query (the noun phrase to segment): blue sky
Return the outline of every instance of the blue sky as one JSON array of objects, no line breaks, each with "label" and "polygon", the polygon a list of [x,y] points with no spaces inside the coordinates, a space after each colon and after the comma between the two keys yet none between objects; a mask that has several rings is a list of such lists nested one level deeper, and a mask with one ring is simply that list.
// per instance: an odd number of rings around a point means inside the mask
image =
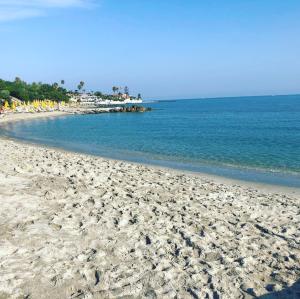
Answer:
[{"label": "blue sky", "polygon": [[128,85],[132,93],[140,92],[147,98],[181,98],[300,93],[300,0],[126,0],[0,0],[0,78],[11,79],[18,76],[27,81],[39,81],[54,82],[64,79],[68,88],[74,88],[80,80],[86,81],[86,88],[92,90],[110,91],[112,85],[122,86]]}]

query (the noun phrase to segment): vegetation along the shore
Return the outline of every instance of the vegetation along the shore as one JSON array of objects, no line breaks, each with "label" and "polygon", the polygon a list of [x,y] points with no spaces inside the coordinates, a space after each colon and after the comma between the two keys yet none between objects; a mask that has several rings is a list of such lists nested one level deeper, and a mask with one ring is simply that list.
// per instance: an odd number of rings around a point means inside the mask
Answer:
[{"label": "vegetation along the shore", "polygon": [[[7,112],[23,112],[46,111],[58,110],[69,102],[72,107],[77,106],[92,106],[122,104],[142,103],[141,94],[134,96],[130,95],[128,86],[122,87],[113,86],[112,88],[113,94],[105,94],[99,91],[94,92],[92,91],[87,92],[83,89],[85,85],[85,81],[80,81],[76,90],[68,90],[64,87],[65,83],[65,80],[60,80],[60,82],[51,84],[39,82],[28,83],[16,77],[14,81],[8,81],[0,79],[0,113]],[[141,108],[136,110],[147,110],[140,107]]]},{"label": "vegetation along the shore", "polygon": [[[67,90],[63,87],[57,83],[50,84],[38,82],[38,83],[33,82],[31,84],[21,80],[19,77],[16,77],[14,81],[10,81],[0,80],[0,99],[10,101],[11,97],[13,97],[25,102],[29,101],[31,102],[35,100],[43,100],[64,101],[68,101],[70,97]],[[64,83],[63,79],[60,83]]]}]

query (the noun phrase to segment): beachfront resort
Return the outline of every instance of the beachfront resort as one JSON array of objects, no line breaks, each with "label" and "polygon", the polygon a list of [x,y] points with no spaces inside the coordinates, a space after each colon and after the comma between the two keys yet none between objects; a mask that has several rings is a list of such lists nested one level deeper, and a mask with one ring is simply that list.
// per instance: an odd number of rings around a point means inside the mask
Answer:
[{"label": "beachfront resort", "polygon": [[[142,104],[143,102],[140,93],[137,97],[129,95],[129,89],[126,85],[124,88],[112,86],[113,94],[106,94],[99,92],[87,92],[82,89],[85,84],[82,80],[75,91],[71,91],[64,88],[65,81],[62,79],[60,85],[57,83],[50,84],[36,83],[29,84],[16,77],[13,82],[5,81],[0,79],[0,114],[15,113],[26,113],[60,111],[72,108],[88,108],[107,107],[104,109],[98,111],[110,111],[110,109],[114,111],[129,111],[129,109],[117,108],[117,105],[121,106],[133,104]],[[139,109],[139,111],[143,111],[143,109]],[[113,108],[107,108],[108,107],[115,107]]]}]

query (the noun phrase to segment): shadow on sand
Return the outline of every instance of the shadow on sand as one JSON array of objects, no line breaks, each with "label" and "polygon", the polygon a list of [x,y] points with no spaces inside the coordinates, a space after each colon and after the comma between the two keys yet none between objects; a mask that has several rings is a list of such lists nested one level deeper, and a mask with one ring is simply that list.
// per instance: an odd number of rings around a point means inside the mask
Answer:
[{"label": "shadow on sand", "polygon": [[[300,278],[298,281],[294,283],[291,287],[289,287],[277,292],[274,292],[258,297],[260,299],[300,299]],[[270,290],[272,287],[272,285],[270,285]]]}]

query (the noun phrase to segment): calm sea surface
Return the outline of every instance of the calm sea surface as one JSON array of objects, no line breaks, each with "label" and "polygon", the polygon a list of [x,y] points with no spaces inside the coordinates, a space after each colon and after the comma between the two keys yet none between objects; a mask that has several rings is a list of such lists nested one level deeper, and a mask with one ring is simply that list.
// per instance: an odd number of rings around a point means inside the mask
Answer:
[{"label": "calm sea surface", "polygon": [[81,152],[119,159],[159,165],[219,175],[246,180],[300,187],[300,96],[277,96],[275,97],[254,97],[184,100],[180,100],[169,102],[157,102],[149,104],[154,110],[148,113],[124,113],[92,115],[77,115],[51,119],[36,120],[11,124],[1,129],[1,133],[12,137]]}]

